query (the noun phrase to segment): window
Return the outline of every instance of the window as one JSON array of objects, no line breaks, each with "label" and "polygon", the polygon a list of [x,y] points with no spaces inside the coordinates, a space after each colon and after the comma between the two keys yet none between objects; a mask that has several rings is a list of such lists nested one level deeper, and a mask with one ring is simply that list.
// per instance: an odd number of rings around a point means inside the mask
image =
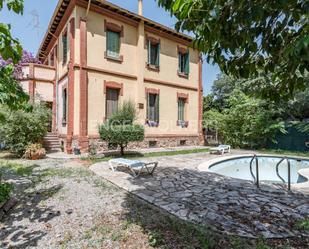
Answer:
[{"label": "window", "polygon": [[65,124],[67,123],[67,89],[65,89],[67,88],[63,89],[62,96],[63,103],[62,108],[62,123]]},{"label": "window", "polygon": [[160,60],[160,43],[158,42],[154,42],[150,40],[148,40],[148,60],[147,64],[154,67],[159,68],[160,63],[159,58]]},{"label": "window", "polygon": [[148,93],[147,104],[147,117],[148,121],[152,121],[158,123],[159,121],[159,94],[156,94]]},{"label": "window", "polygon": [[183,98],[178,98],[178,121],[183,121],[181,122],[185,121],[185,99]]},{"label": "window", "polygon": [[107,30],[107,50],[107,55],[108,57],[117,58],[117,60],[120,56],[119,57],[120,47],[120,32],[110,31],[112,30]]},{"label": "window", "polygon": [[189,52],[185,53],[180,52],[178,53],[179,61],[179,66],[178,73],[184,75],[189,75]]},{"label": "window", "polygon": [[118,109],[119,89],[108,88],[106,90],[106,119],[109,119]]},{"label": "window", "polygon": [[63,52],[63,63],[64,65],[67,61],[68,43],[67,45],[68,41],[67,31],[65,31],[62,36],[62,40]]},{"label": "window", "polygon": [[157,146],[157,141],[149,141],[149,148],[153,148]]}]

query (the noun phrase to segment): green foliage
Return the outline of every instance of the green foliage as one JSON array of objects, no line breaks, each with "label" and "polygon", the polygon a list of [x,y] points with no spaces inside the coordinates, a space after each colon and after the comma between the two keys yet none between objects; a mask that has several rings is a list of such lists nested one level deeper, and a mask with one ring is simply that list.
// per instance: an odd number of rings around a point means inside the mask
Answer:
[{"label": "green foliage", "polygon": [[117,112],[112,115],[108,121],[109,124],[114,125],[127,124],[131,124],[136,120],[137,114],[137,112],[134,103],[130,101],[124,101],[123,103]]},{"label": "green foliage", "polygon": [[28,112],[21,110],[13,111],[6,108],[2,108],[2,112],[6,119],[1,123],[0,130],[0,137],[10,151],[21,157],[24,153],[27,145],[31,143],[40,143],[47,131],[47,124],[51,117],[51,111],[43,105],[39,104],[35,104],[32,109],[33,110]]},{"label": "green foliage", "polygon": [[125,154],[124,153],[124,149],[129,143],[134,141],[136,142],[144,140],[144,128],[142,125],[134,124],[133,123],[136,118],[136,111],[133,103],[129,102],[124,102],[117,112],[104,124],[99,127],[99,132],[101,140],[108,142],[108,144],[116,147],[119,146],[121,150],[121,155]]},{"label": "green foliage", "polygon": [[[22,48],[18,40],[13,38],[11,34],[11,26],[8,24],[0,23],[0,54],[4,60],[11,59],[12,59],[13,63],[17,63],[20,59],[22,54]],[[23,12],[23,0],[0,0],[0,11],[2,10],[5,4],[6,4],[8,10],[12,11],[18,14],[22,14]]]},{"label": "green foliage", "polygon": [[175,29],[194,33],[196,38],[195,45],[206,54],[208,62],[215,61],[224,73],[240,78],[256,78],[259,74],[268,78],[261,92],[265,97],[274,98],[286,95],[291,96],[295,89],[304,89],[304,77],[308,74],[309,62],[309,32],[308,17],[309,1],[283,0],[278,1],[258,0],[243,0],[233,1],[215,0],[211,1],[201,0],[158,0],[159,5],[170,11],[178,19]]},{"label": "green foliage", "polygon": [[280,118],[276,118],[277,113],[272,105],[262,100],[254,98],[248,96],[238,89],[235,89],[229,97],[227,102],[229,107],[224,109],[220,113],[217,109],[213,109],[204,113],[204,127],[218,130],[220,135],[224,142],[230,144],[234,147],[247,148],[255,148],[264,147],[268,139],[274,141],[274,137],[277,132],[285,133],[284,124]]},{"label": "green foliage", "polygon": [[0,203],[4,202],[9,199],[10,195],[11,192],[13,187],[12,186],[11,184],[7,183],[1,183],[0,181]]},{"label": "green foliage", "polygon": [[295,225],[296,229],[309,231],[309,218],[307,219],[301,220],[297,222],[296,223]]},{"label": "green foliage", "polygon": [[[23,91],[21,87],[18,83],[12,76],[13,71],[13,67],[11,65],[4,67],[0,68],[0,105],[5,105],[9,107],[10,109],[15,110],[19,109],[26,108],[26,104],[29,100],[29,96]],[[2,116],[0,112],[0,116],[4,119],[3,114]]]}]

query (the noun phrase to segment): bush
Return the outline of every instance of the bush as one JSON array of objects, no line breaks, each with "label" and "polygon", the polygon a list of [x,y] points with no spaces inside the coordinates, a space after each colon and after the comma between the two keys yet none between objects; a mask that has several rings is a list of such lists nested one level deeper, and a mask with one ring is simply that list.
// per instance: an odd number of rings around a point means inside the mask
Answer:
[{"label": "bush", "polygon": [[278,118],[276,118],[276,109],[262,100],[250,97],[238,90],[234,90],[231,94],[228,100],[229,108],[225,108],[221,113],[215,110],[211,110],[204,113],[204,126],[207,127],[218,130],[220,136],[224,142],[230,144],[234,147],[247,148],[255,148],[264,147],[268,141],[275,142],[275,136],[278,132],[285,133],[284,122]]},{"label": "bush", "polygon": [[99,127],[99,132],[101,140],[105,141],[111,146],[120,147],[122,156],[124,153],[124,149],[128,144],[129,142],[138,141],[144,141],[144,126],[132,123],[136,120],[136,111],[134,105],[134,103],[130,102],[124,102],[117,112],[104,124]]},{"label": "bush", "polygon": [[24,154],[27,145],[33,143],[41,143],[44,136],[47,132],[47,124],[51,117],[51,112],[48,108],[41,104],[34,104],[31,111],[26,111],[22,110],[12,111],[3,107],[1,111],[5,118],[1,121],[0,130],[0,140],[5,143],[6,147],[12,152],[20,156]]}]

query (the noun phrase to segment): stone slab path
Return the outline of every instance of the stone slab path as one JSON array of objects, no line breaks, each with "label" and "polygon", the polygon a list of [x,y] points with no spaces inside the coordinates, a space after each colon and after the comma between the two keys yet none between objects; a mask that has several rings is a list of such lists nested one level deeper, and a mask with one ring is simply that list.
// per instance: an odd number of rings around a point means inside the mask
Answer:
[{"label": "stone slab path", "polygon": [[309,217],[309,195],[299,192],[288,193],[281,185],[268,185],[262,184],[260,191],[249,181],[239,180],[208,172],[202,172],[197,169],[199,164],[214,157],[205,152],[195,154],[142,159],[144,161],[159,161],[159,166],[153,176],[145,176],[134,178],[124,171],[111,172],[106,162],[98,163],[93,165],[89,168],[100,176],[147,201],[185,220],[211,227],[227,234],[235,234],[239,236],[250,237],[281,238],[297,236],[309,237],[309,232],[305,232],[295,229],[295,222]]}]

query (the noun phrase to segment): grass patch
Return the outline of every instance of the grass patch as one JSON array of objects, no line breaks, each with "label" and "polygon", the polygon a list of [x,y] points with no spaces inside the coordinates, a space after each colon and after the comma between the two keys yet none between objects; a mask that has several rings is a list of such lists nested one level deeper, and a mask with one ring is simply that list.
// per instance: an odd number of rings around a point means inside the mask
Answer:
[{"label": "grass patch", "polygon": [[[209,149],[207,148],[201,148],[197,149],[180,150],[172,151],[154,152],[142,153],[144,154],[138,153],[128,153],[121,157],[128,158],[144,158],[153,157],[168,156],[181,155],[198,153],[202,153],[209,152]],[[117,154],[101,157],[83,157],[82,160],[90,160],[92,164],[93,163],[102,162],[107,161],[114,158],[120,157],[120,154],[117,153]]]},{"label": "grass patch", "polygon": [[300,230],[304,230],[309,231],[309,217],[308,219],[300,220],[296,222],[295,227],[296,229]]},{"label": "grass patch", "polygon": [[294,151],[282,150],[268,149],[264,149],[262,150],[258,150],[258,152],[265,154],[270,154],[287,155],[293,156],[308,157],[309,159],[309,152],[300,152]]},{"label": "grass patch", "polygon": [[13,188],[12,184],[6,183],[1,183],[0,181],[0,203],[4,202],[8,200],[10,196],[10,194]]},{"label": "grass patch", "polygon": [[38,167],[36,166],[38,165],[26,165],[10,162],[0,162],[0,170],[3,171],[11,171],[11,172],[20,176],[28,176],[32,175],[34,168]]}]

